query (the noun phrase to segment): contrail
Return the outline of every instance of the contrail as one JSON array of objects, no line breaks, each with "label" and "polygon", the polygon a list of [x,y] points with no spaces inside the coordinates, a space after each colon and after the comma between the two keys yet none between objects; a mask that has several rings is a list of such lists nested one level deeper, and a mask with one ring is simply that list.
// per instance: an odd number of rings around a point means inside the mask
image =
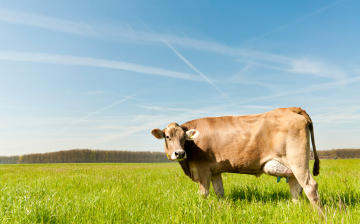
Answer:
[{"label": "contrail", "polygon": [[219,92],[220,92],[222,96],[229,100],[229,101],[234,104],[236,103],[223,92],[206,76],[194,66],[185,58],[171,45],[165,40],[161,38],[161,39],[175,54],[191,68],[196,72],[210,84]]},{"label": "contrail", "polygon": [[284,92],[279,94],[262,97],[251,99],[242,102],[240,103],[245,103],[257,101],[266,99],[279,97],[292,95],[300,93],[303,93],[310,92],[333,87],[337,87],[343,85],[360,82],[360,76],[358,76],[358,77],[340,80],[340,81],[324,83],[325,84],[320,84],[312,85],[308,87],[300,89]]},{"label": "contrail", "polygon": [[161,41],[167,45],[176,55],[192,69],[197,73],[210,84],[219,92],[220,92],[222,96],[229,100],[231,103],[235,105],[235,102],[230,98],[223,92],[206,76],[194,66],[185,58],[167,41],[160,36],[156,34],[157,33],[153,30],[146,24],[141,20],[139,19],[140,18],[134,17],[139,21],[145,26],[153,33],[157,35]]},{"label": "contrail", "polygon": [[97,111],[91,113],[73,122],[69,125],[57,132],[57,133],[61,133],[66,130],[75,125],[76,124],[77,124],[83,120],[84,120],[89,117],[100,112],[108,109],[116,105],[126,101],[131,98],[134,94],[130,96],[128,96],[125,98],[112,104]]},{"label": "contrail", "polygon": [[87,35],[97,36],[98,34],[93,28],[93,27],[87,24],[74,22],[67,20],[59,19],[42,15],[29,13],[20,11],[16,11],[0,8],[0,21],[3,21],[11,23],[24,25],[43,28],[51,30],[56,30],[56,31],[72,33],[80,35],[84,35],[89,34]]},{"label": "contrail", "polygon": [[193,70],[197,73],[211,85],[220,93],[221,93],[221,95],[227,99],[232,103],[235,104],[235,102],[229,97],[218,87],[207,77],[193,65],[183,56],[172,46],[165,40],[161,38],[161,39],[176,55],[184,62]]},{"label": "contrail", "polygon": [[119,61],[106,60],[86,57],[81,57],[75,56],[54,54],[38,53],[19,52],[13,51],[0,51],[0,60],[22,61],[25,62],[49,63],[54,64],[64,64],[86,66],[99,67],[116,69],[137,72],[147,74],[155,75],[166,76],[174,78],[187,79],[195,81],[202,81],[202,79],[196,75],[189,74],[155,67],[146,66],[130,63]]},{"label": "contrail", "polygon": [[315,11],[309,14],[302,16],[299,18],[291,22],[273,30],[268,32],[261,35],[257,38],[254,40],[258,40],[262,38],[263,37],[267,36],[267,35],[277,31],[283,29],[292,25],[302,20],[312,16],[331,7],[345,0],[341,0],[339,1],[338,1],[322,8]]}]

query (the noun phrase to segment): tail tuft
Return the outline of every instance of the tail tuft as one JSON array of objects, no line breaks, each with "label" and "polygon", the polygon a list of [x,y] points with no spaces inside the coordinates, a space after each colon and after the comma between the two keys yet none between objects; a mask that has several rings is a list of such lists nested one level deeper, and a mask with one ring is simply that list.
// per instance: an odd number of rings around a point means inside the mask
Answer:
[{"label": "tail tuft", "polygon": [[317,156],[315,159],[315,161],[313,169],[313,175],[315,176],[319,175],[320,166],[320,162]]}]

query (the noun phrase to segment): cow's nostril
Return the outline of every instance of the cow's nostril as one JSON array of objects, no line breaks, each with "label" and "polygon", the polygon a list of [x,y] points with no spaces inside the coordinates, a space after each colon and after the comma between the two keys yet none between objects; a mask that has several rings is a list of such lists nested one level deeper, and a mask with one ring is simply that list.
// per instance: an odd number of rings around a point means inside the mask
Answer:
[{"label": "cow's nostril", "polygon": [[175,150],[175,156],[178,156],[179,155]]}]

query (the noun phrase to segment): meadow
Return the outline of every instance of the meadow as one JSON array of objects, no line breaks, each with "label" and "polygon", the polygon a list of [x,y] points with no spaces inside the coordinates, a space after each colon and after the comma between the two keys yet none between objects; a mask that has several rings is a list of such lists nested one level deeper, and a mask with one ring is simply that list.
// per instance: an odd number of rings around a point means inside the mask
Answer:
[{"label": "meadow", "polygon": [[198,192],[198,185],[185,176],[178,163],[136,164],[62,164],[0,165],[0,223],[7,223],[360,223],[360,160],[356,159],[347,160],[321,160],[321,166],[320,175],[315,178],[319,185],[319,191],[323,207],[324,219],[320,219],[318,213],[308,201],[304,193],[298,204],[292,203],[289,187],[284,178],[278,184],[275,177],[263,175],[258,178],[249,175],[229,174],[223,174],[225,198],[217,198],[212,189],[208,198],[203,198]]}]

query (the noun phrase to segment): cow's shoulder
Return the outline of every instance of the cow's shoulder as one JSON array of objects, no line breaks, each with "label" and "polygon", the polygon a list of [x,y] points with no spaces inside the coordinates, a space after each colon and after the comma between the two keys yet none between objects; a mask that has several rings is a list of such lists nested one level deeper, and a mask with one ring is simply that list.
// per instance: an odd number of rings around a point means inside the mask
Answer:
[{"label": "cow's shoulder", "polygon": [[181,128],[186,131],[192,129],[197,129],[198,126],[212,126],[215,122],[216,124],[216,118],[219,118],[217,117],[203,117],[205,118],[200,118],[193,120],[187,122],[181,125]]}]

